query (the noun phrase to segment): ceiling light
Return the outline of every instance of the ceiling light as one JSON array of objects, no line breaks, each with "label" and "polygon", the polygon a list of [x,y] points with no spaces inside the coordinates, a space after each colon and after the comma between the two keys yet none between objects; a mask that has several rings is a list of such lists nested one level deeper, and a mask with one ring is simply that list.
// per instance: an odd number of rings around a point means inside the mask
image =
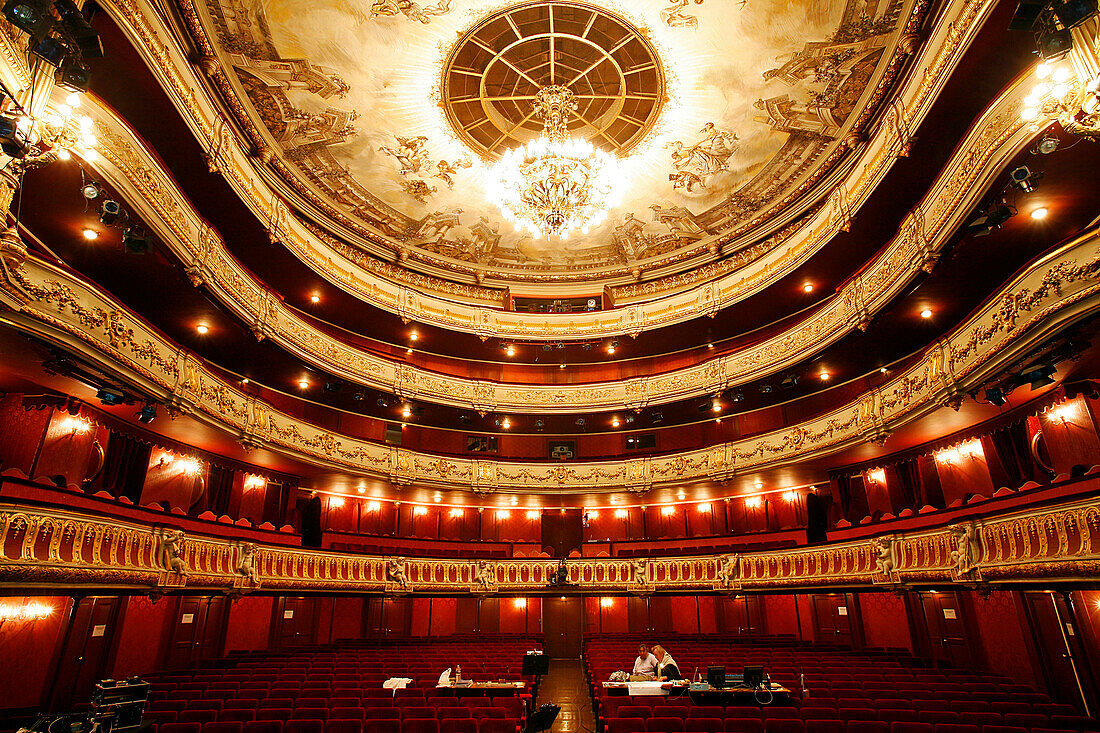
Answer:
[{"label": "ceiling light", "polygon": [[300,389],[307,389],[309,386],[309,381],[304,378],[299,380],[298,385]]},{"label": "ceiling light", "polygon": [[71,159],[71,152],[67,149],[60,149],[57,154],[60,161],[67,161]]},{"label": "ceiling light", "polygon": [[360,495],[365,494],[366,490],[366,486],[360,486],[358,487],[357,488],[357,493],[362,494]]},{"label": "ceiling light", "polygon": [[818,374],[820,380],[827,381],[831,378],[831,374],[827,371],[823,371]]},{"label": "ceiling light", "polygon": [[515,355],[516,351],[513,345],[509,344],[506,348],[506,352],[507,356],[511,357]]},{"label": "ceiling light", "polygon": [[501,421],[501,427],[506,430],[510,428],[511,424],[509,419],[510,418],[506,417]]},{"label": "ceiling light", "polygon": [[806,282],[803,286],[803,291],[807,293],[811,293],[814,289],[814,285],[811,283]]},{"label": "ceiling light", "polygon": [[888,370],[887,371],[887,367],[883,366],[884,367],[880,367],[879,372],[883,374],[886,374]]},{"label": "ceiling light", "polygon": [[563,86],[542,87],[535,96],[533,113],[543,120],[543,133],[538,139],[506,152],[490,172],[488,196],[517,230],[525,230],[537,239],[543,236],[559,236],[565,240],[574,229],[586,235],[590,227],[602,223],[624,187],[613,156],[595,147],[587,141],[569,137],[567,130],[568,116],[578,108],[573,92]]},{"label": "ceiling light", "polygon": [[418,331],[414,330],[409,333],[409,339],[412,341],[417,341],[419,337]]},{"label": "ceiling light", "polygon": [[315,304],[319,303],[321,299],[319,295],[317,294],[312,294],[310,298],[310,301],[314,304]]},{"label": "ceiling light", "polygon": [[411,407],[407,404],[403,406],[401,413],[402,417],[407,418],[411,416],[412,412]]},{"label": "ceiling light", "polygon": [[510,497],[509,501],[513,506],[518,505],[519,501],[517,496],[513,496],[511,497]]},{"label": "ceiling light", "polygon": [[559,365],[559,369],[565,369],[566,367],[566,363],[565,365],[564,363]]},{"label": "ceiling light", "polygon": [[82,234],[85,239],[89,241],[95,240],[99,237],[99,233],[96,230],[89,228],[82,229]]},{"label": "ceiling light", "polygon": [[682,490],[680,490],[677,494],[677,499],[682,500],[686,498],[686,493]]},{"label": "ceiling light", "polygon": [[205,324],[198,324],[196,327],[196,331],[201,335],[206,335],[209,331],[209,326]]},{"label": "ceiling light", "polygon": [[714,344],[712,343],[708,343],[707,346],[708,350],[713,350],[714,348]]},{"label": "ceiling light", "polygon": [[920,313],[921,317],[926,319],[931,317],[933,313],[931,309],[924,308]]},{"label": "ceiling light", "polygon": [[1047,207],[1039,207],[1031,211],[1030,215],[1032,219],[1037,220],[1041,220],[1047,217],[1049,212]]},{"label": "ceiling light", "polygon": [[616,428],[620,426],[620,421],[618,417],[614,417],[611,422],[612,427]]},{"label": "ceiling light", "polygon": [[763,487],[763,482],[758,479],[754,483],[755,488],[759,489]]}]

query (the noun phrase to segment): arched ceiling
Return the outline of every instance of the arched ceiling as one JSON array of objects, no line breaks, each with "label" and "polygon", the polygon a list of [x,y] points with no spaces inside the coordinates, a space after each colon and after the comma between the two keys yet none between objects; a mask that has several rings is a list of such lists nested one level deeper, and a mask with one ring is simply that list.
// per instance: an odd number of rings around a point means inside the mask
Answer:
[{"label": "arched ceiling", "polygon": [[[280,159],[284,190],[320,228],[354,248],[431,274],[530,289],[550,284],[559,292],[591,293],[657,268],[666,275],[741,251],[737,262],[748,265],[777,243],[771,236],[820,203],[861,124],[881,106],[897,68],[893,61],[899,44],[910,50],[927,5],[909,0],[833,0],[826,2],[651,1],[626,5],[572,1],[497,3],[445,0],[432,5],[384,0],[363,3],[282,1],[274,2],[207,0],[180,8],[193,34],[212,47],[215,62],[231,81],[231,105],[262,140],[266,156]],[[588,236],[538,240],[513,232],[487,197],[488,167],[504,150],[530,140],[540,129],[530,104],[536,90],[554,83],[573,90],[580,105],[569,131],[620,157],[622,203]]]}]

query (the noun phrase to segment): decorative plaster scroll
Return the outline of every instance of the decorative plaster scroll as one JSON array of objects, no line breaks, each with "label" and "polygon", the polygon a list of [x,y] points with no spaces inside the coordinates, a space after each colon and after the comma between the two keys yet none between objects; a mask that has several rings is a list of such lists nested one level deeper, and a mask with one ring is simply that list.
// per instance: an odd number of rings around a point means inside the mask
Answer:
[{"label": "decorative plaster scroll", "polygon": [[[744,271],[724,274],[713,269],[700,268],[706,277],[714,278],[711,298],[700,298],[698,283],[671,278],[656,285],[647,282],[644,290],[615,292],[620,305],[635,304],[637,311],[622,308],[563,317],[503,312],[503,292],[437,280],[368,258],[353,263],[291,215],[280,238],[291,251],[329,280],[377,307],[426,323],[510,339],[555,340],[621,335],[681,322],[735,303],[798,266],[828,241],[830,208],[824,207],[795,235]],[[113,0],[105,4],[131,38],[199,140],[207,142],[219,134],[220,115],[183,51],[145,0]],[[945,14],[934,27],[915,68],[898,95],[905,130],[916,131],[946,79],[981,26],[993,2],[957,3],[957,12]],[[896,157],[896,123],[891,134],[882,124],[872,139],[863,144],[844,186],[846,211],[855,213]],[[236,143],[224,147],[219,171],[261,221],[269,220],[275,195],[256,170],[253,152]],[[404,308],[400,290],[407,285],[422,291],[417,309]],[[203,56],[215,53],[204,37],[197,39]],[[194,14],[195,6],[185,2],[187,11]]]},{"label": "decorative plaster scroll", "polygon": [[[445,593],[453,594],[542,593],[559,564],[556,560],[519,558],[492,561],[368,556],[246,543],[234,539],[183,533],[177,529],[114,521],[70,511],[0,504],[0,587],[45,582],[61,585],[101,587],[194,588],[247,592],[255,588],[400,594]],[[886,579],[896,587],[934,583],[1012,583],[1093,578],[1100,567],[1100,550],[1093,541],[1100,529],[1100,502],[1093,499],[966,520],[956,525],[915,530],[905,535],[884,534],[865,539],[819,546],[725,555],[640,558],[586,558],[567,561],[569,586],[551,592],[729,592],[772,589],[871,588]],[[960,537],[965,537],[967,568],[963,573],[958,565]],[[168,554],[163,548],[170,537],[173,550]]]},{"label": "decorative plaster scroll", "polygon": [[15,326],[59,339],[107,369],[123,370],[144,380],[144,389],[249,442],[323,465],[406,483],[453,486],[479,490],[566,492],[614,491],[663,484],[682,484],[724,475],[734,469],[774,466],[813,455],[821,455],[869,440],[885,440],[894,429],[941,407],[942,386],[935,376],[947,369],[960,392],[978,384],[1049,333],[1100,309],[1100,240],[1095,229],[1038,262],[993,297],[965,323],[928,350],[916,365],[850,404],[800,424],[755,437],[681,453],[634,460],[553,463],[455,458],[421,453],[336,434],[283,413],[228,384],[79,277],[32,256],[14,275],[29,299],[7,317]]},{"label": "decorative plaster scroll", "polygon": [[[928,270],[983,191],[985,183],[1029,141],[1028,134],[1016,111],[1020,96],[1028,91],[1018,83],[999,98],[971,129],[965,141],[924,198],[903,221],[895,237],[874,262],[809,317],[788,330],[750,348],[666,373],[609,382],[571,385],[497,383],[452,376],[393,361],[346,343],[304,321],[234,259],[216,232],[203,221],[154,156],[108,108],[93,107],[101,160],[96,167],[109,183],[123,193],[183,263],[193,282],[203,283],[249,326],[258,339],[268,338],[321,369],[347,379],[405,397],[483,411],[510,410],[545,413],[584,410],[619,410],[698,397],[779,372],[843,338],[853,328],[866,328],[874,314],[892,300],[920,270]],[[417,292],[401,286],[398,295],[398,312],[412,317],[422,308]],[[276,231],[286,227],[286,210],[276,207]],[[839,210],[846,210],[847,194],[836,194]],[[705,302],[715,300],[710,285],[701,290]]]}]

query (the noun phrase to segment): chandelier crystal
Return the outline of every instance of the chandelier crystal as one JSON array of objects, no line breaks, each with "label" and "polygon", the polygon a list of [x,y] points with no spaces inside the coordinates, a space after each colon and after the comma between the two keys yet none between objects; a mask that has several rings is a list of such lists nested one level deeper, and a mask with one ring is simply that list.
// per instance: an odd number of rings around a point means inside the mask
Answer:
[{"label": "chandelier crystal", "polygon": [[574,94],[563,86],[549,86],[541,89],[534,98],[534,113],[543,120],[543,133],[538,139],[507,152],[491,170],[489,197],[500,209],[504,217],[513,222],[517,230],[527,230],[533,237],[556,236],[567,238],[575,229],[586,234],[590,227],[600,224],[617,201],[617,194],[621,187],[615,157],[586,141],[567,136],[568,115],[578,109]]}]

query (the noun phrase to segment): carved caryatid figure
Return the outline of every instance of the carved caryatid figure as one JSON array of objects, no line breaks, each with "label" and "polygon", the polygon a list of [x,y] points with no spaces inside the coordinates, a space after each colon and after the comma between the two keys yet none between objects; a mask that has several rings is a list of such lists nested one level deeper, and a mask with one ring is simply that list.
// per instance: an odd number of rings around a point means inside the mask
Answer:
[{"label": "carved caryatid figure", "polygon": [[242,543],[241,548],[241,557],[237,568],[237,572],[248,580],[255,587],[260,587],[260,579],[258,570],[255,565],[255,545],[251,543]]},{"label": "carved caryatid figure", "polygon": [[397,585],[404,589],[408,589],[408,579],[405,572],[405,558],[393,558],[387,561],[386,570],[387,581]]},{"label": "carved caryatid figure", "polygon": [[723,586],[728,587],[736,584],[740,578],[740,555],[735,554],[731,555],[724,555],[720,561],[718,572],[718,580]]},{"label": "carved caryatid figure", "polygon": [[474,568],[474,582],[482,588],[488,590],[496,584],[496,568],[495,564],[487,561],[479,561]]},{"label": "carved caryatid figure", "polygon": [[891,538],[881,538],[877,537],[870,540],[875,554],[876,572],[880,574],[888,577],[897,570],[895,543]]},{"label": "carved caryatid figure", "polygon": [[635,584],[642,585],[646,585],[648,582],[648,564],[646,559],[634,559],[632,563],[633,577]]},{"label": "carved caryatid figure", "polygon": [[189,573],[188,565],[182,557],[182,543],[184,535],[181,530],[171,530],[163,533],[162,538],[162,561],[165,569],[186,578]]},{"label": "carved caryatid figure", "polygon": [[953,565],[956,576],[965,576],[971,573],[981,561],[981,545],[977,526],[974,522],[950,526],[949,531],[956,536],[956,548],[950,552],[950,559]]}]

